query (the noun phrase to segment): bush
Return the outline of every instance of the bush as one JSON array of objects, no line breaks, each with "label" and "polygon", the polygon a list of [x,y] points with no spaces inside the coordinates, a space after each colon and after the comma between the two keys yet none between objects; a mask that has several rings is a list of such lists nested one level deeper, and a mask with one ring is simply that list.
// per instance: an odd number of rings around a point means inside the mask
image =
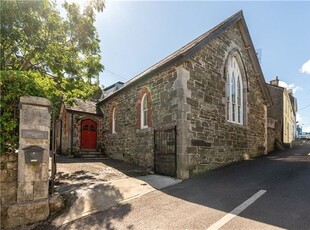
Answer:
[{"label": "bush", "polygon": [[10,152],[14,151],[18,147],[19,123],[19,110],[18,105],[21,96],[35,96],[47,98],[52,102],[53,108],[53,112],[56,116],[59,112],[59,111],[62,100],[71,103],[73,98],[88,99],[100,89],[98,85],[89,83],[80,78],[57,78],[57,80],[50,76],[41,74],[42,73],[31,71],[1,71],[0,88],[0,93],[1,97],[0,104],[0,127],[1,131],[0,140],[0,152],[8,151]]},{"label": "bush", "polygon": [[47,88],[50,83],[46,81],[43,87],[42,82],[42,77],[40,74],[31,72],[5,71],[1,71],[0,88],[1,93],[0,108],[0,126],[1,130],[0,143],[0,152],[11,152],[15,150],[18,146],[18,138],[19,110],[18,105],[21,96],[34,96],[47,97],[48,92]]}]

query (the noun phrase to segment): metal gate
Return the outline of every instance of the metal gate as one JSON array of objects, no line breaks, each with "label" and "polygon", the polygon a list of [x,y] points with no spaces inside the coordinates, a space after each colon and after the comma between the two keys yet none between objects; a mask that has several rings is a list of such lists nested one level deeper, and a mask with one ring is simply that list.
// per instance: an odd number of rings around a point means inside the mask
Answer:
[{"label": "metal gate", "polygon": [[176,126],[172,128],[160,129],[158,129],[154,130],[154,167],[155,173],[169,176],[176,177],[177,162],[176,155],[176,143],[177,145],[176,136]]}]

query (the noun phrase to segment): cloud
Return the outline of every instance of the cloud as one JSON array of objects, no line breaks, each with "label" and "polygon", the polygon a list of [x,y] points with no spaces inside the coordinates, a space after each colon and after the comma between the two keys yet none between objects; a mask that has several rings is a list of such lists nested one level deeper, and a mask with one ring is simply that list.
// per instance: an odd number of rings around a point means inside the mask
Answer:
[{"label": "cloud", "polygon": [[289,89],[292,89],[294,95],[298,90],[303,90],[301,87],[297,86],[296,86],[293,84],[287,84],[287,83],[283,81],[279,81],[279,86]]},{"label": "cloud", "polygon": [[304,63],[299,71],[302,73],[309,74],[310,74],[310,59],[305,63]]},{"label": "cloud", "polygon": [[299,123],[303,122],[302,121],[301,115],[297,112],[296,115],[296,121]]}]

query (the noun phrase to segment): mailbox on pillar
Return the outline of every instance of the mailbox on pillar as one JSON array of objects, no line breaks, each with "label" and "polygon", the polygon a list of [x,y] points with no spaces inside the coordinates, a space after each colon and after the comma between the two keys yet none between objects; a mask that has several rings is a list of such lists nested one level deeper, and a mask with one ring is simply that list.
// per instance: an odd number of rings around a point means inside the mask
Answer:
[{"label": "mailbox on pillar", "polygon": [[43,152],[45,149],[41,147],[37,146],[29,146],[25,148],[23,148],[25,156],[25,163],[42,163],[43,161]]}]

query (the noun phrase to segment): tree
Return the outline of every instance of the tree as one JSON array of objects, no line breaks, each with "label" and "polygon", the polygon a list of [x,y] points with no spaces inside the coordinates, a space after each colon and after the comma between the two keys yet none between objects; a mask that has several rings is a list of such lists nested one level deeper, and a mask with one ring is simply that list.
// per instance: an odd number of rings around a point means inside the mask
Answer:
[{"label": "tree", "polygon": [[103,70],[103,66],[100,62],[101,58],[98,33],[94,25],[96,13],[104,10],[104,0],[90,0],[82,9],[78,4],[66,2],[62,5],[63,9],[60,13],[54,0],[27,1],[15,0],[1,0],[0,5],[0,42],[0,59],[1,77],[0,81],[1,99],[0,107],[1,111],[0,124],[2,133],[0,140],[0,151],[5,151],[13,148],[18,136],[15,131],[18,127],[18,118],[14,119],[14,112],[20,96],[26,95],[46,97],[52,101],[55,113],[59,110],[60,100],[71,101],[75,96],[87,100],[94,92],[98,92],[99,84],[99,73]]},{"label": "tree", "polygon": [[86,79],[90,82],[93,78],[97,79],[99,73],[103,70],[103,66],[100,62],[100,50],[98,34],[94,25],[95,19],[95,11],[102,12],[104,5],[102,0],[90,1],[83,10],[77,3],[64,3],[63,7],[67,15],[63,18],[57,9],[55,1],[51,0],[33,1],[10,1],[1,1],[0,13],[1,17],[1,60],[0,64],[1,70],[7,70],[22,71],[35,70],[53,76],[56,80],[61,81],[62,77],[82,78]]}]

